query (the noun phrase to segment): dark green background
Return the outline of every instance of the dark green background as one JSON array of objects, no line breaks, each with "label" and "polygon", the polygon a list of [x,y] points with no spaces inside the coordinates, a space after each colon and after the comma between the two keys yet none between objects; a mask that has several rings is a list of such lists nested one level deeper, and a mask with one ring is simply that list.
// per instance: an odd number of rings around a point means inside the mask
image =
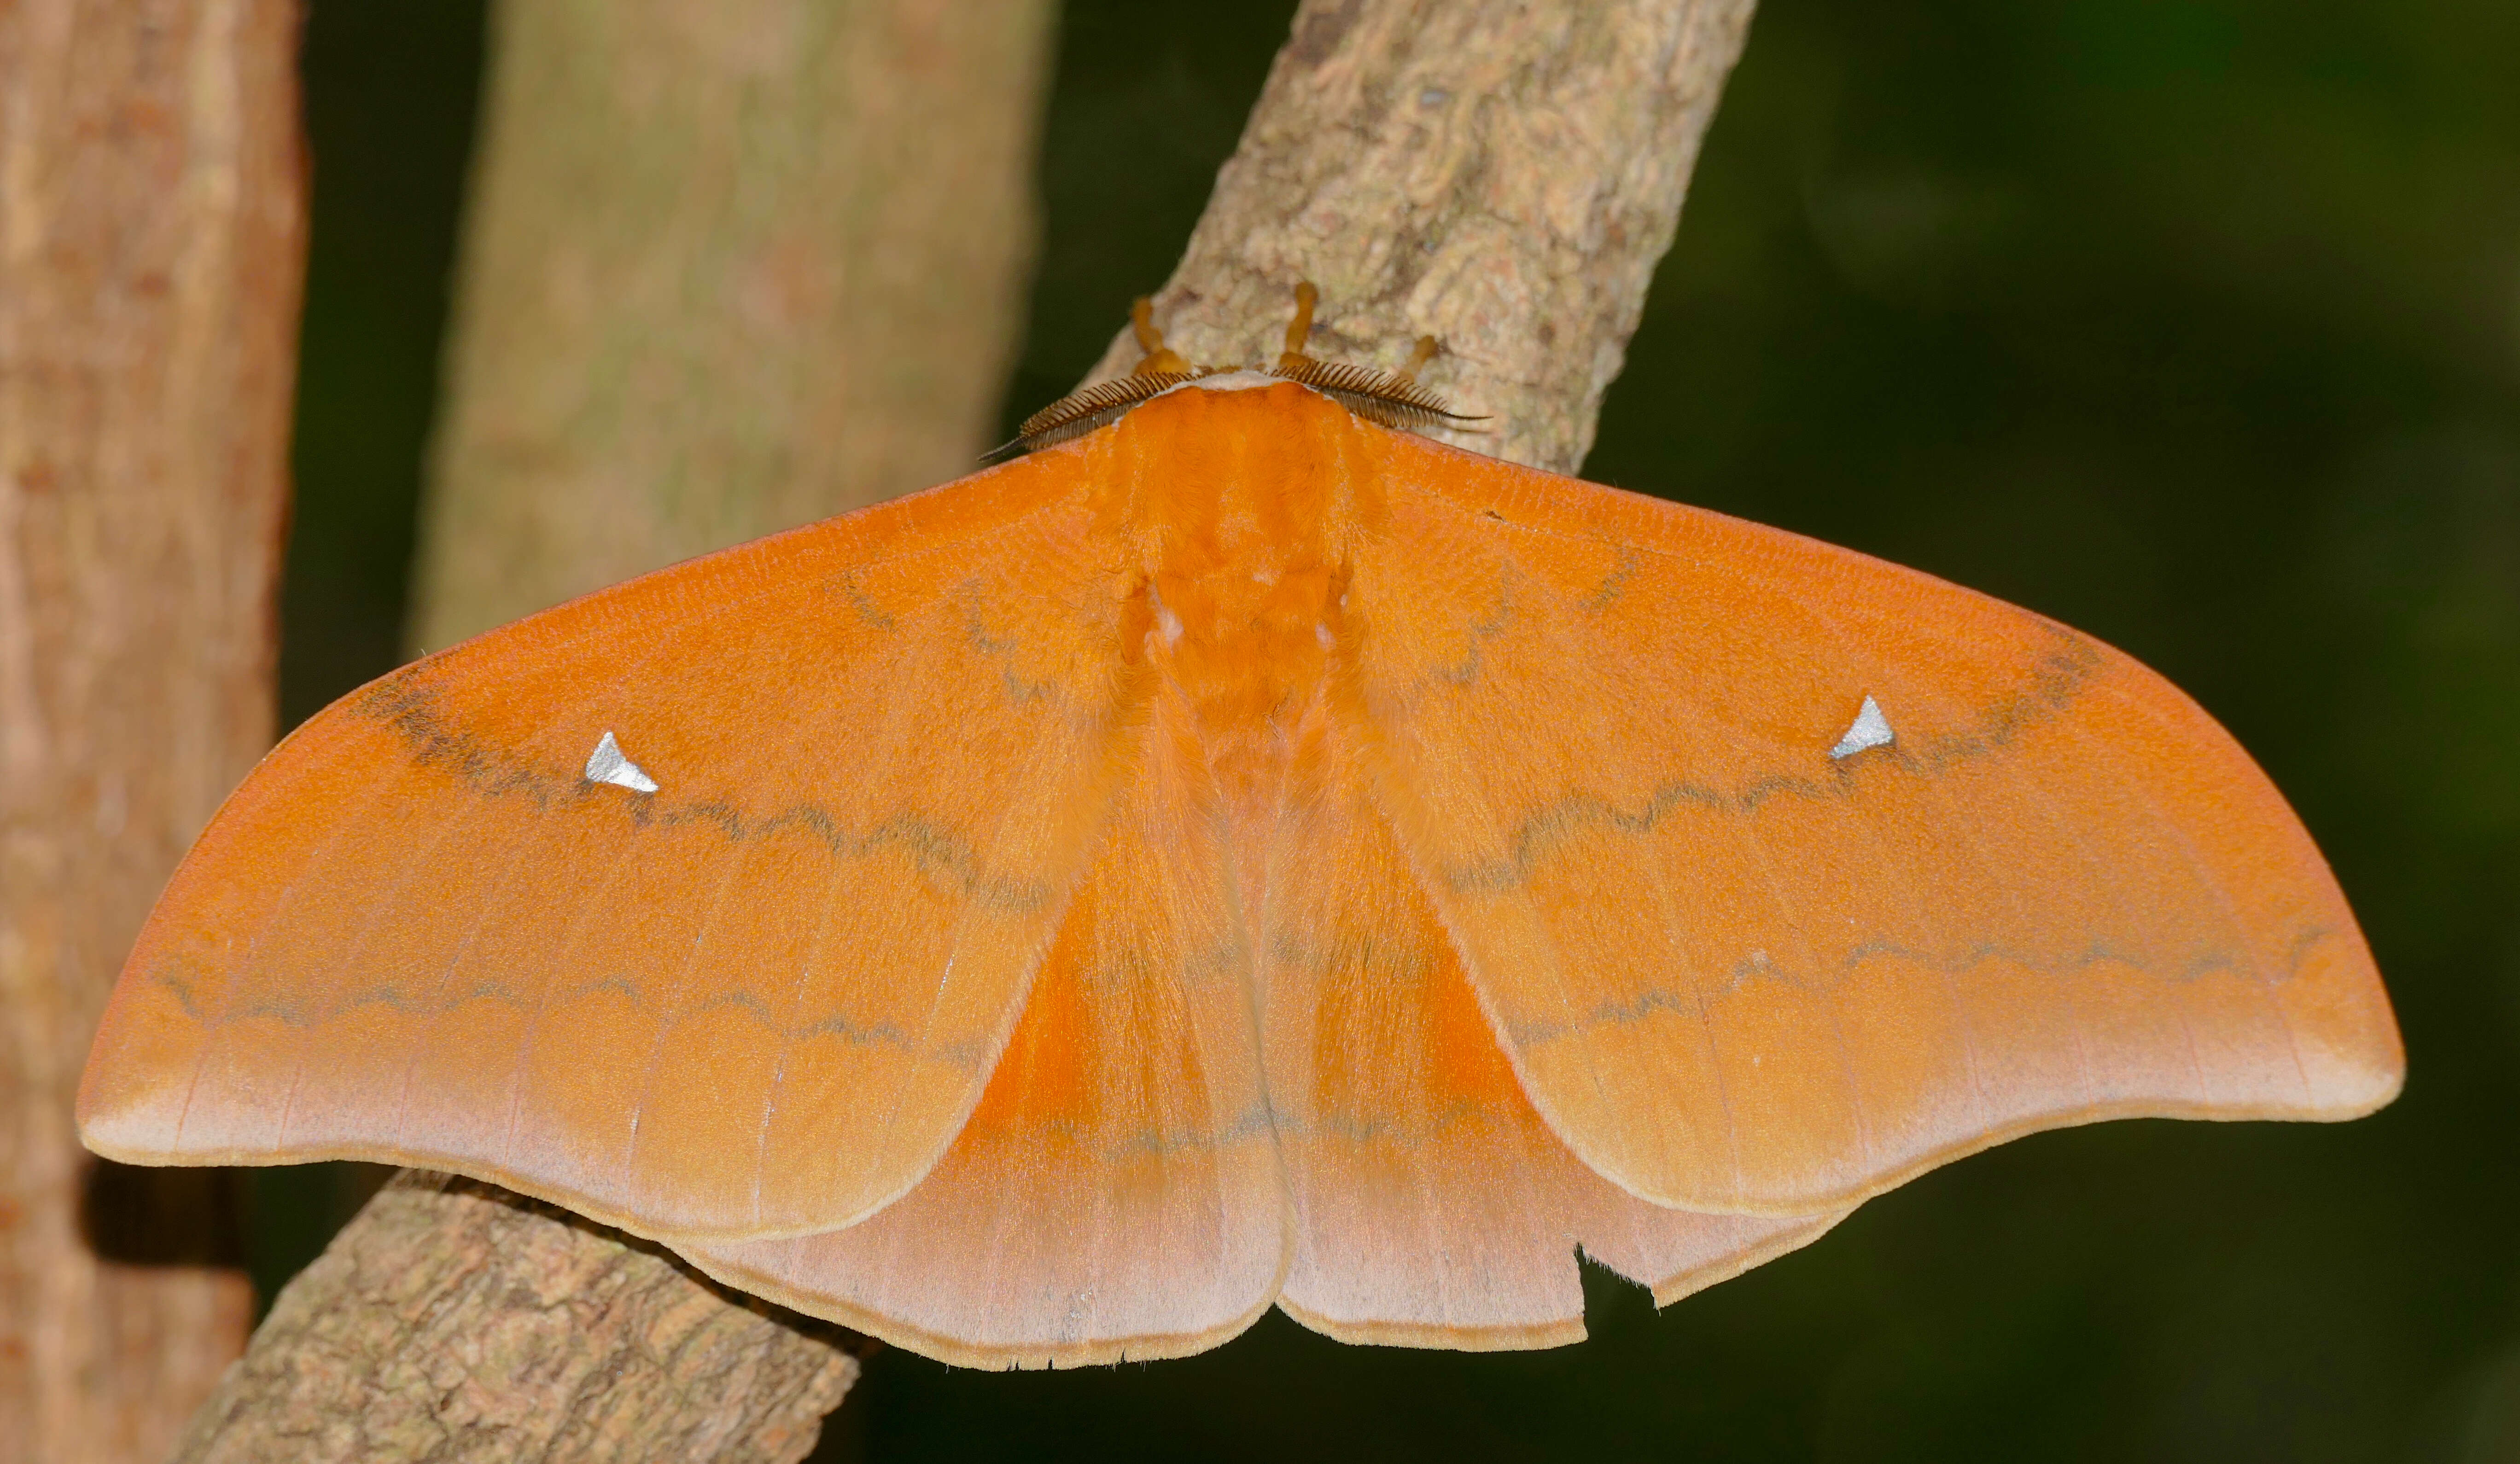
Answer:
[{"label": "dark green background", "polygon": [[[1548,1353],[1476,1357],[1338,1347],[1277,1317],[1204,1358],[1074,1374],[993,1376],[884,1353],[834,1425],[833,1456],[1328,1459],[1505,1458],[2520,1460],[2520,8],[2504,0],[1768,0],[1723,108],[1587,475],[1758,518],[1931,570],[2092,630],[2171,675],[2255,752],[2326,848],[2380,954],[2411,1051],[2405,1098],[2349,1127],[2122,1123],[2030,1138],[1934,1174],[1869,1205],[1821,1244],[1657,1315],[1638,1291],[1593,1273],[1594,1342]],[[306,54],[316,191],[283,678],[290,721],[393,663],[479,57],[478,10],[447,0],[317,0]],[[1073,383],[1138,293],[1164,279],[1261,79],[1292,6],[1105,2],[1068,8],[1041,174],[1049,229],[1009,421]],[[266,1282],[285,1276],[338,1220],[338,1179],[303,1172],[259,1182],[254,1234]]]}]

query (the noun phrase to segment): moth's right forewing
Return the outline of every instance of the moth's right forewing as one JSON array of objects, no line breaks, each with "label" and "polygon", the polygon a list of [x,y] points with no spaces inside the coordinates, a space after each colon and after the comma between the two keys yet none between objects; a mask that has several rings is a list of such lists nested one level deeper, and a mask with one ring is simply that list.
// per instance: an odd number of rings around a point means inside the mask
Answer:
[{"label": "moth's right forewing", "polygon": [[[230,800],[167,888],[117,987],[81,1089],[82,1133],[98,1151],[141,1163],[258,1163],[348,1156],[451,1169],[497,1180],[646,1233],[787,1234],[849,1223],[903,1192],[932,1166],[978,1097],[1120,786],[1146,694],[1074,454],[1050,454],[899,502],[686,563],[537,615],[418,663],[342,699],[291,736]],[[622,767],[596,755],[608,733]]]}]

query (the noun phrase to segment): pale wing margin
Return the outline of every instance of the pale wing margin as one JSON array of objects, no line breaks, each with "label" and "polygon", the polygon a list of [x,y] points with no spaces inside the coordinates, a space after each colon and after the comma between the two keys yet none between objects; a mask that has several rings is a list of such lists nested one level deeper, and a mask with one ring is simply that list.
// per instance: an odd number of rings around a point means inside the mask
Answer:
[{"label": "pale wing margin", "polygon": [[[931,1168],[977,1098],[1112,799],[1147,685],[1118,623],[1125,609],[1073,477],[1041,459],[681,565],[543,613],[422,661],[339,701],[287,739],[227,803],[168,887],[119,981],[81,1088],[81,1131],[94,1149],[133,1162],[227,1164],[352,1157],[442,1167],[504,1183],[643,1233],[734,1236],[800,1233],[850,1223],[900,1194]],[[596,755],[608,742],[631,776]]]},{"label": "pale wing margin", "polygon": [[1389,524],[1358,548],[1351,597],[1362,619],[1356,712],[1381,733],[1377,788],[1462,952],[1490,1021],[1551,1128],[1594,1168],[1639,1197],[1690,1210],[1795,1216],[1851,1204],[1930,1166],[2029,1130],[2119,1116],[2347,1118],[2388,1101],[2404,1071],[2396,1028],[2366,948],[2319,854],[2264,775],[2195,704],[2128,657],[2042,618],[1941,581],[1789,534],[1394,436],[1388,449]]}]

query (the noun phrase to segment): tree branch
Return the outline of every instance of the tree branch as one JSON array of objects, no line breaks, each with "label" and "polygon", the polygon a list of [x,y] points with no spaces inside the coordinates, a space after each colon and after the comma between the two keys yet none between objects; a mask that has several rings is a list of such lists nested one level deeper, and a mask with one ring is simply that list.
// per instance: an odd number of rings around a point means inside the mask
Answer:
[{"label": "tree branch", "polygon": [[[1418,333],[1439,334],[1454,352],[1429,375],[1466,410],[1493,414],[1488,430],[1459,439],[1482,451],[1567,471],[1589,446],[1601,393],[1619,368],[1655,262],[1671,242],[1689,167],[1752,9],[1737,0],[1310,0],[1160,306],[1160,320],[1191,359],[1232,364],[1268,358],[1299,277],[1324,288],[1323,355],[1396,364]],[[712,1457],[699,1448],[753,1448],[713,1457],[786,1458],[758,1441],[800,1437],[770,1421],[837,1398],[855,1370],[831,1341],[794,1317],[776,1327],[653,1251],[579,1219],[477,1185],[406,1177],[345,1229],[326,1258],[292,1286],[209,1414],[188,1459],[242,1459],[284,1439],[299,1458],[411,1459],[445,1437],[528,1446],[517,1421],[535,1411],[613,1421],[529,1437],[547,1460],[591,1458],[628,1439],[657,1456]],[[440,469],[496,456],[487,404],[459,412]],[[754,1377],[772,1403],[693,1397],[683,1378]],[[706,1339],[678,1349],[633,1346],[647,1316],[667,1314],[672,1336]],[[536,531],[555,543],[596,508],[568,510]],[[1093,378],[1126,370],[1138,357],[1124,335]],[[432,644],[476,616],[472,609],[428,621]],[[610,453],[602,430],[569,437],[571,455]],[[572,1301],[569,1287],[592,1284],[614,1302]],[[459,1436],[448,1419],[510,1421]],[[518,572],[544,599],[562,582]],[[482,594],[500,616],[533,607]],[[599,291],[582,308],[602,313],[614,299]],[[354,1433],[370,1409],[392,1421]],[[459,576],[441,565],[430,583],[448,588]],[[622,559],[606,576],[651,566]],[[653,1353],[689,1357],[679,1372]]]},{"label": "tree branch", "polygon": [[[1448,351],[1424,377],[1463,411],[1491,416],[1483,429],[1440,434],[1475,451],[1561,472],[1575,472],[1594,438],[1602,393],[1621,369],[1655,265],[1672,243],[1688,178],[1723,84],[1746,37],[1753,0],[1305,0],[1247,128],[1172,279],[1156,296],[1156,316],[1174,347],[1194,362],[1227,365],[1273,360],[1295,282],[1310,277],[1323,291],[1314,354],[1396,367],[1419,334],[1435,334]],[[1088,381],[1125,373],[1140,354],[1123,331]]]},{"label": "tree branch", "polygon": [[175,1458],[182,1464],[251,1464],[276,1459],[482,1461],[664,1459],[787,1464],[812,1448],[822,1416],[839,1403],[859,1373],[851,1337],[724,1291],[664,1251],[476,1180],[404,1171],[278,1301],[248,1353],[197,1416]]}]

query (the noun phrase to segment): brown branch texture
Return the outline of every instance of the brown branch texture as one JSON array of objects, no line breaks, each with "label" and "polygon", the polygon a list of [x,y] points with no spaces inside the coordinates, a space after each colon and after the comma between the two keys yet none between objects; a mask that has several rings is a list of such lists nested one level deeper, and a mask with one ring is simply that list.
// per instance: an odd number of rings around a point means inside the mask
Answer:
[{"label": "brown branch texture", "polygon": [[659,1250],[484,1183],[409,1171],[396,1178],[305,1274],[282,1294],[248,1353],[196,1418],[175,1458],[182,1464],[256,1464],[270,1460],[429,1460],[436,1464],[516,1460],[708,1460],[731,1464],[788,1464],[812,1448],[822,1416],[839,1403],[858,1374],[844,1335],[764,1315],[767,1308],[722,1292]]},{"label": "brown branch texture", "polygon": [[29,0],[0,7],[0,1456],[41,1464],[155,1460],[241,1345],[252,1303],[214,1177],[100,1168],[77,1146],[71,1112],[78,1068],[123,956],[159,888],[206,818],[271,740],[273,590],[285,509],[285,460],[303,233],[294,70],[296,13],[285,0]]},{"label": "brown branch texture", "polygon": [[[1571,474],[1591,445],[1603,393],[1621,369],[1655,265],[1671,244],[1690,171],[1725,79],[1746,37],[1751,0],[1564,0],[1534,4],[1307,0],[1241,140],[1154,311],[1173,346],[1196,364],[1238,365],[1271,360],[1296,280],[1310,277],[1323,294],[1315,355],[1397,367],[1419,335],[1434,334],[1448,350],[1423,377],[1462,411],[1490,417],[1479,428],[1430,433],[1489,455]],[[1140,354],[1124,332],[1088,380],[1125,373]]]}]

